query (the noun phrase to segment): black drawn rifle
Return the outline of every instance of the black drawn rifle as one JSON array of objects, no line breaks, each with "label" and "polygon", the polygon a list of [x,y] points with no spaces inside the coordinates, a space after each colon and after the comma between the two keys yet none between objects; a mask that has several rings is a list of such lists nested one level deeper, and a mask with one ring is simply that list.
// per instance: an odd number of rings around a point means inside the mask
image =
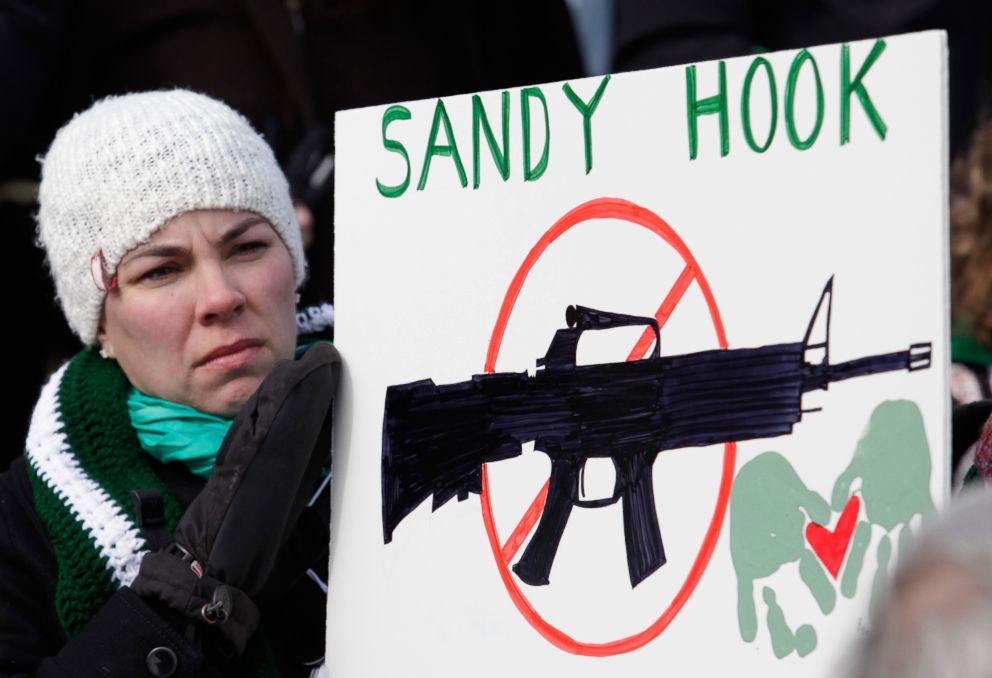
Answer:
[{"label": "black drawn rifle", "polygon": [[[519,456],[522,444],[530,441],[552,461],[549,488],[542,516],[514,571],[527,585],[545,585],[573,506],[595,509],[621,501],[628,570],[633,588],[666,562],[654,496],[652,470],[656,456],[663,450],[788,435],[801,419],[803,394],[842,380],[889,371],[926,369],[931,363],[931,343],[915,343],[906,350],[829,363],[829,328],[833,278],[824,288],[802,341],[750,348],[720,349],[661,357],[659,325],[655,319],[570,306],[565,314],[568,327],[557,331],[534,377],[525,372],[481,374],[459,383],[438,386],[430,379],[386,388],[382,457],[382,498],[384,542],[389,543],[399,522],[431,495],[434,511],[455,496],[462,501],[470,492],[481,493],[481,465]],[[656,337],[651,355],[641,361],[576,365],[576,351],[582,332],[623,326],[651,326]],[[588,500],[580,497],[580,484],[587,459],[610,458],[616,468],[613,496]],[[823,342],[813,342],[811,336],[821,311],[826,311]],[[823,358],[808,363],[809,352]]]}]

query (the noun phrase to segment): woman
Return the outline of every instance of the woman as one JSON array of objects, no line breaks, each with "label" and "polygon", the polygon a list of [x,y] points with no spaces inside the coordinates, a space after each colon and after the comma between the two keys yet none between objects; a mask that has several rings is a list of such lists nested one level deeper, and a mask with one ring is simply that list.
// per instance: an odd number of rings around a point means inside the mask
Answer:
[{"label": "woman", "polygon": [[317,571],[326,568],[328,503],[324,467],[329,461],[329,413],[338,358],[327,344],[308,349],[296,362],[295,292],[306,272],[299,230],[284,177],[267,145],[240,114],[204,95],[178,90],[103,99],[62,127],[43,161],[38,228],[65,316],[87,348],[51,377],[35,408],[25,454],[0,481],[0,676],[87,676],[308,675],[323,657],[325,588]]}]

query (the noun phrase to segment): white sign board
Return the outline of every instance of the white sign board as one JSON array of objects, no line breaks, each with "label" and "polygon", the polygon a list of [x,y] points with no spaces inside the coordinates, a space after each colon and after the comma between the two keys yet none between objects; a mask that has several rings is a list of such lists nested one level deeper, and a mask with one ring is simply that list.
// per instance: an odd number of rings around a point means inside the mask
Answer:
[{"label": "white sign board", "polygon": [[943,33],[933,32],[339,113],[336,122],[336,342],[347,366],[336,424],[328,662],[331,676],[525,676],[828,675],[869,620],[868,604],[926,511],[945,501],[948,439],[946,45]]}]

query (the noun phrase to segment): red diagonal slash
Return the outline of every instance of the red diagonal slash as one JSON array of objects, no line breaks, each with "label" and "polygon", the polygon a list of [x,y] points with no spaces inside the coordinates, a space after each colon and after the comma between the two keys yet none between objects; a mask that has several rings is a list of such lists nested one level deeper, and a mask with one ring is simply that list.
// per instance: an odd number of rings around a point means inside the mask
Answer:
[{"label": "red diagonal slash", "polygon": [[[591,643],[578,641],[544,620],[529,601],[510,572],[509,564],[539,519],[546,499],[548,483],[544,486],[506,542],[501,546],[495,524],[489,492],[488,472],[485,464],[482,469],[480,500],[484,523],[502,580],[514,604],[523,616],[545,639],[564,651],[587,656],[608,656],[632,651],[655,639],[675,618],[695,589],[713,554],[728,506],[736,462],[736,443],[726,443],[724,449],[721,476],[716,503],[708,528],[687,576],[669,605],[653,623],[641,631],[630,636],[606,642]],[[728,345],[719,311],[706,279],[688,248],[671,226],[653,212],[621,199],[599,198],[580,205],[563,216],[542,236],[529,253],[508,287],[488,346],[485,371],[494,372],[507,322],[529,272],[551,244],[575,225],[592,219],[617,219],[641,226],[656,234],[681,255],[685,268],[655,314],[660,326],[664,324],[692,282],[697,284],[709,311],[719,347],[725,349]],[[627,360],[644,357],[653,340],[653,330],[647,329],[635,346]]]}]

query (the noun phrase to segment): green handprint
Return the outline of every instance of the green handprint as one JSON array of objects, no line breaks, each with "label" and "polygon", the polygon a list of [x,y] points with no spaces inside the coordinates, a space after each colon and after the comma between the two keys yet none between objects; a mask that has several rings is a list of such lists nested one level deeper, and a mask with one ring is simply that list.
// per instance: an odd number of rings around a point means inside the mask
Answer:
[{"label": "green handprint", "polygon": [[[901,557],[913,539],[909,523],[916,515],[927,516],[935,509],[930,492],[931,459],[921,412],[915,402],[900,400],[883,402],[876,407],[847,467],[839,476],[833,488],[831,504],[834,510],[841,510],[849,499],[855,481],[859,479],[866,520],[858,524],[841,589],[846,598],[854,595],[872,525],[879,525],[889,533],[899,528],[898,551]],[[879,569],[874,577],[876,582],[885,582],[891,545],[887,535],[879,542],[877,554]],[[879,588],[873,584],[873,591]]]},{"label": "green handprint", "polygon": [[[738,580],[738,618],[741,637],[748,642],[754,641],[757,631],[757,614],[754,596],[754,581],[772,574],[785,564],[799,560],[800,576],[813,594],[822,611],[832,611],[836,597],[834,588],[813,554],[806,546],[804,531],[807,515],[813,522],[828,523],[831,512],[826,501],[817,493],[808,489],[785,458],[776,452],[765,452],[742,466],[736,478],[730,504],[730,538],[731,554]],[[802,626],[794,633],[788,626],[771,590],[766,588],[763,593],[768,610],[769,630],[776,655],[787,654],[795,648],[805,655],[816,646],[816,636],[812,627]]]},{"label": "green handprint", "polygon": [[[920,410],[913,401],[885,401],[875,408],[846,469],[839,475],[832,492],[831,502],[834,512],[843,512],[853,491],[860,492],[867,520],[860,521],[851,537],[840,586],[844,596],[853,598],[875,524],[886,530],[877,547],[878,568],[873,579],[873,594],[886,588],[892,549],[891,532],[898,528],[898,553],[904,553],[913,538],[910,522],[918,513],[925,518],[935,508],[930,494],[931,458]],[[807,546],[805,527],[809,521],[824,525],[831,523],[831,508],[819,494],[807,488],[786,459],[776,452],[762,453],[740,468],[730,501],[730,550],[738,581],[738,618],[741,637],[750,643],[757,635],[755,581],[775,573],[781,566],[798,560],[800,576],[825,614],[831,613],[837,600],[833,581],[829,580],[818,558]],[[767,586],[761,590],[767,610],[766,620],[774,654],[780,659],[794,651],[803,657],[816,647],[817,637],[812,625],[802,624],[793,631],[787,623],[774,590]]]}]

